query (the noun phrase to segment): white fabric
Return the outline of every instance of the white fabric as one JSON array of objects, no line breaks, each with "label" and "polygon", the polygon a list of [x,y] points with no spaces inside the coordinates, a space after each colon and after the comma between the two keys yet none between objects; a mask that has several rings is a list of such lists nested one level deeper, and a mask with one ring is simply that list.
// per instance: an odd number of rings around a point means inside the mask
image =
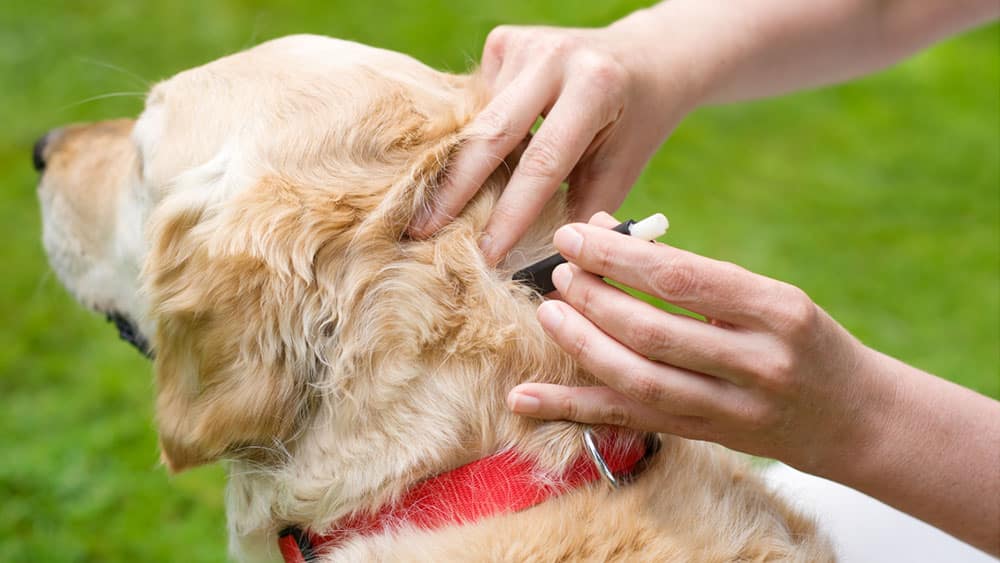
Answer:
[{"label": "white fabric", "polygon": [[840,560],[845,563],[890,562],[923,563],[996,563],[997,559],[958,540],[931,526],[872,498],[842,485],[797,471],[783,464],[773,464],[764,470],[765,479],[773,489],[802,511],[813,514],[834,544]]}]

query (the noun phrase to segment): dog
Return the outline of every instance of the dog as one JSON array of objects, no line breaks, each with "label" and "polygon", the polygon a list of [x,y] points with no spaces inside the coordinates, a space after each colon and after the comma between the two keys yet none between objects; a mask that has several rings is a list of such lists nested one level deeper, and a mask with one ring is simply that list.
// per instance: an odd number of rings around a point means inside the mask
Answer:
[{"label": "dog", "polygon": [[744,459],[707,442],[512,416],[503,404],[507,390],[527,380],[573,385],[595,384],[543,332],[534,317],[540,296],[510,278],[515,271],[551,253],[551,233],[567,221],[565,196],[557,194],[510,255],[495,268],[484,262],[476,244],[515,159],[500,166],[459,216],[429,240],[412,240],[405,233],[413,217],[430,205],[450,157],[472,134],[467,126],[487,102],[486,87],[477,76],[440,73],[402,54],[324,37],[291,35],[181,73],[153,87],[140,118],[68,126],[48,133],[35,147],[45,248],[57,277],[84,306],[108,315],[126,337],[154,358],[156,419],[162,461],[171,473],[225,459],[228,470],[226,501],[231,554],[241,561],[342,561],[832,561],[831,546],[814,524],[768,490]]}]

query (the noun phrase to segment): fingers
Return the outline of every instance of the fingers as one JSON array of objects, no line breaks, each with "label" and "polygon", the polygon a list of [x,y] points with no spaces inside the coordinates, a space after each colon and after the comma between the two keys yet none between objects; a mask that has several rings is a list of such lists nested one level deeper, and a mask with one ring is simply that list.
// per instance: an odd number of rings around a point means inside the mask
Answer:
[{"label": "fingers", "polygon": [[568,175],[603,127],[613,119],[614,113],[603,107],[594,107],[593,96],[584,89],[570,85],[561,95],[525,151],[511,179],[499,200],[485,229],[482,247],[487,260],[492,263],[499,261],[521,237]]},{"label": "fingers", "polygon": [[686,316],[668,313],[635,298],[571,264],[562,264],[553,273],[553,281],[563,300],[613,338],[641,355],[659,362],[718,377],[740,384],[754,368],[753,363],[759,353],[760,343],[749,334],[717,327]]},{"label": "fingers", "polygon": [[569,420],[590,424],[604,424],[627,427],[650,432],[668,432],[692,438],[701,437],[705,434],[706,420],[696,417],[672,415],[640,403],[608,387],[567,387],[548,384],[531,383],[518,385],[507,396],[507,405],[515,414],[550,420]]},{"label": "fingers", "polygon": [[612,228],[618,225],[621,222],[605,211],[599,211],[590,216],[589,224],[605,228]]},{"label": "fingers", "polygon": [[[612,216],[605,212],[601,211],[594,214],[590,219],[590,224],[591,224],[610,229],[621,223]],[[554,299],[564,301],[558,290],[554,290],[544,295],[546,299]]]},{"label": "fingers", "polygon": [[493,83],[496,79],[503,65],[507,52],[510,41],[510,37],[514,32],[513,28],[506,26],[498,26],[489,33],[485,41],[479,69],[477,73],[489,83]]},{"label": "fingers", "polygon": [[538,318],[542,326],[558,345],[567,351],[582,367],[611,388],[637,402],[673,415],[701,416],[716,413],[730,399],[732,385],[725,381],[650,360],[610,337],[572,308],[562,302],[551,300],[543,303],[538,310]]},{"label": "fingers", "polygon": [[540,68],[522,73],[498,94],[477,116],[468,129],[470,137],[452,161],[445,181],[438,191],[431,208],[417,217],[409,229],[410,235],[419,238],[430,236],[460,212],[489,176],[529,133],[536,119],[555,97],[559,84],[555,76],[548,76]]},{"label": "fingers", "polygon": [[606,277],[702,315],[741,326],[760,324],[788,292],[783,291],[783,284],[747,271],[735,265],[710,259],[662,244],[652,244],[605,229],[583,224],[573,224],[562,227],[555,233],[554,243],[558,251],[573,263],[585,270]]}]

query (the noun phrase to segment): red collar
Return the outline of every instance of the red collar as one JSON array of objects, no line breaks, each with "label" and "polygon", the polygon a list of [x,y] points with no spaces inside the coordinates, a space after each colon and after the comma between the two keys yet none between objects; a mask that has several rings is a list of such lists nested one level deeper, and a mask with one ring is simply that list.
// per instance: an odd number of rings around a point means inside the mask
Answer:
[{"label": "red collar", "polygon": [[[307,563],[314,560],[317,553],[335,549],[353,536],[367,536],[406,526],[427,530],[453,524],[472,522],[488,516],[524,510],[548,499],[601,478],[596,461],[586,454],[582,455],[556,480],[538,478],[541,472],[534,462],[511,450],[486,457],[420,482],[407,492],[398,502],[386,506],[374,513],[352,515],[340,520],[322,535],[292,526],[281,531],[278,540],[279,548],[286,563]],[[659,448],[659,440],[650,434],[646,440],[622,440],[619,432],[610,432],[598,440],[597,450],[612,473],[626,479],[642,470],[645,463]]]}]

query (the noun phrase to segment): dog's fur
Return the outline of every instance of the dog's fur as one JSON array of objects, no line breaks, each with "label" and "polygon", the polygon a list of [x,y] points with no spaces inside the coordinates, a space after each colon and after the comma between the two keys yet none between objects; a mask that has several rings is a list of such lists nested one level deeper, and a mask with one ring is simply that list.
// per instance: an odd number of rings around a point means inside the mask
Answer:
[{"label": "dog's fur", "polygon": [[[430,202],[449,157],[469,134],[466,125],[485,102],[485,88],[475,77],[441,74],[403,55],[327,38],[296,36],[277,40],[180,74],[152,89],[141,118],[68,127],[50,136],[41,188],[45,246],[57,275],[82,303],[94,309],[129,316],[154,343],[157,417],[163,461],[172,472],[221,459],[229,460],[227,503],[233,553],[240,559],[274,559],[276,531],[291,522],[321,530],[344,515],[388,503],[420,480],[504,449],[516,449],[554,476],[581,454],[580,426],[569,423],[541,423],[510,415],[503,402],[508,389],[527,379],[572,385],[592,383],[542,332],[534,316],[537,298],[509,279],[512,271],[551,252],[551,232],[566,220],[561,195],[552,201],[530,233],[497,269],[484,264],[476,243],[513,162],[502,165],[459,217],[429,241],[411,241],[404,232],[413,215]],[[828,560],[831,552],[812,524],[770,493],[743,463],[717,446],[664,436],[664,447],[637,481],[614,491],[597,482],[525,511],[432,531],[411,530],[354,539],[330,555],[331,560],[665,561]]]}]

